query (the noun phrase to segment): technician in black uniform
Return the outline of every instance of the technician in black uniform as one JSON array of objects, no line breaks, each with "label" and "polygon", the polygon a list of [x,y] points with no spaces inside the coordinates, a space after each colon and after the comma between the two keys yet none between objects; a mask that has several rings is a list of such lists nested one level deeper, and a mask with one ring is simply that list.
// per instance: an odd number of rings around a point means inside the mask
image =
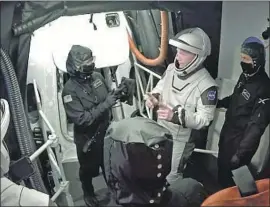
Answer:
[{"label": "technician in black uniform", "polygon": [[218,101],[217,107],[219,108],[223,107],[228,109],[226,113],[225,122],[221,131],[219,145],[218,167],[219,169],[218,176],[220,184],[225,187],[233,186],[234,184],[232,177],[231,170],[241,166],[250,164],[251,160],[258,148],[261,137],[263,134],[270,121],[270,92],[269,88],[270,84],[270,80],[265,71],[266,52],[263,44],[260,40],[254,37],[248,37],[243,43],[241,49],[241,66],[243,71],[235,87],[232,95],[223,99]]},{"label": "technician in black uniform", "polygon": [[[84,200],[88,206],[98,206],[98,202],[95,196],[91,179],[99,175],[99,167],[103,169],[103,140],[108,126],[111,119],[111,115],[110,108],[116,103],[117,99],[116,95],[112,92],[109,92],[109,90],[102,75],[98,72],[94,72],[95,64],[95,60],[90,49],[79,45],[73,45],[68,55],[66,65],[70,78],[65,85],[62,96],[67,117],[74,123],[74,139],[77,149],[77,154],[80,165],[79,176],[81,181],[84,194]],[[93,137],[96,141],[89,146],[89,140]]]},{"label": "technician in black uniform", "polygon": [[153,120],[142,117],[135,117],[120,120],[111,124],[108,129],[104,141],[104,156],[105,174],[108,181],[108,186],[113,199],[109,206],[138,207],[200,207],[206,197],[206,193],[203,186],[198,182],[191,178],[180,178],[171,185],[167,182],[166,177],[170,173],[171,169],[172,150],[173,146],[172,135],[170,131]]}]

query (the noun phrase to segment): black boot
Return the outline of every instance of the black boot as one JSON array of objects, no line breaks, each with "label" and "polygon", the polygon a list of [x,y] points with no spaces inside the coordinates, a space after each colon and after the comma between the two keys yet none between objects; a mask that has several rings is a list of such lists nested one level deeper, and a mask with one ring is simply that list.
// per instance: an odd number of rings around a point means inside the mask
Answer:
[{"label": "black boot", "polygon": [[86,176],[86,172],[80,169],[80,176],[82,184],[83,194],[84,192],[84,199],[86,206],[93,207],[98,207],[100,206],[98,201],[94,192],[94,188],[92,182],[92,177],[90,176]]},{"label": "black boot", "polygon": [[91,182],[88,182],[88,185],[85,185],[85,183],[82,183],[82,186],[84,194],[84,199],[86,206],[93,207],[99,207],[100,205],[99,206],[99,201],[98,201],[94,192],[94,190],[93,186]]},{"label": "black boot", "polygon": [[103,188],[101,193],[100,191],[96,193],[96,197],[100,204],[102,204],[110,201],[111,197],[111,195],[109,191],[107,189],[105,190],[104,191]]},{"label": "black boot", "polygon": [[84,199],[86,206],[91,207],[100,207],[99,203],[95,195],[94,194],[90,195],[89,194],[85,194],[84,197]]}]

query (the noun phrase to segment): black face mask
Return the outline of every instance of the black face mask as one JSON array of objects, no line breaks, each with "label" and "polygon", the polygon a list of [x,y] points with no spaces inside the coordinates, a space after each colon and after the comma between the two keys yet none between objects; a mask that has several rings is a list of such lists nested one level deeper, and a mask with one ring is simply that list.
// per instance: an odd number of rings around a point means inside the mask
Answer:
[{"label": "black face mask", "polygon": [[241,62],[240,64],[241,64],[242,69],[245,74],[253,74],[255,72],[252,64],[250,63]]},{"label": "black face mask", "polygon": [[81,68],[81,72],[85,74],[92,74],[92,72],[93,72],[95,68],[95,64],[93,63],[90,65],[82,65]]}]

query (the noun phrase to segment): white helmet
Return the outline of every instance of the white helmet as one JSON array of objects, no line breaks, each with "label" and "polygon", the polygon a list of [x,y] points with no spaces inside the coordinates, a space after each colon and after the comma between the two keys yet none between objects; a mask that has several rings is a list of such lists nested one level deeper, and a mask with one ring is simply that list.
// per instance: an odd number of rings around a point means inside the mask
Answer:
[{"label": "white helmet", "polygon": [[189,28],[191,29],[186,29],[180,32],[173,38],[169,40],[169,44],[177,48],[187,51],[196,55],[194,59],[187,65],[183,68],[180,69],[177,64],[176,59],[175,60],[175,69],[178,75],[183,76],[185,76],[189,74],[193,71],[195,70],[202,65],[207,56],[211,55],[211,42],[209,37],[208,36],[202,29],[198,28]]},{"label": "white helmet", "polygon": [[8,128],[10,121],[10,116],[9,105],[7,101],[3,99],[0,99],[0,114],[1,132],[1,177],[9,171],[10,159],[8,151],[4,141],[4,138],[8,129]]}]

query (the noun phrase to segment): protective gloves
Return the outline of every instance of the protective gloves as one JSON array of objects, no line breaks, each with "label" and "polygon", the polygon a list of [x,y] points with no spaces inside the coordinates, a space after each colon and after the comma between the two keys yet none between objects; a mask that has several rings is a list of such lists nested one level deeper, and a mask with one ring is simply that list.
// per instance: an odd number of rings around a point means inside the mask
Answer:
[{"label": "protective gloves", "polygon": [[115,92],[113,89],[107,96],[105,102],[108,107],[111,107],[116,104],[117,100],[117,95],[116,97]]},{"label": "protective gloves", "polygon": [[241,166],[240,163],[240,158],[235,154],[231,159],[230,163],[231,169],[236,169],[240,167]]}]

